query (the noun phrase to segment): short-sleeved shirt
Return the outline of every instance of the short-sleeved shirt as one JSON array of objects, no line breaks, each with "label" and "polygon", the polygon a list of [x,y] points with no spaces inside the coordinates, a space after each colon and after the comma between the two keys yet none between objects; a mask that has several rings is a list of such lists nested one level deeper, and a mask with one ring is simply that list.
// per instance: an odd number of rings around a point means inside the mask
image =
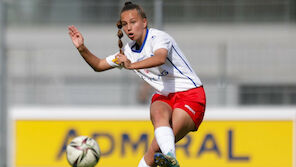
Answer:
[{"label": "short-sleeved shirt", "polygon": [[[131,63],[138,62],[153,56],[155,51],[162,48],[168,50],[168,54],[166,60],[164,64],[159,66],[145,69],[138,69],[133,71],[154,88],[156,89],[157,93],[162,95],[166,95],[177,92],[184,91],[202,86],[202,84],[198,76],[196,75],[189,62],[184,55],[173,38],[169,35],[166,32],[151,28],[150,27],[147,31],[144,41],[140,49],[136,50],[136,42],[134,41],[127,43],[123,49],[124,53],[131,62]],[[112,61],[118,53],[107,57],[106,59],[109,65],[116,67],[120,66]]]}]

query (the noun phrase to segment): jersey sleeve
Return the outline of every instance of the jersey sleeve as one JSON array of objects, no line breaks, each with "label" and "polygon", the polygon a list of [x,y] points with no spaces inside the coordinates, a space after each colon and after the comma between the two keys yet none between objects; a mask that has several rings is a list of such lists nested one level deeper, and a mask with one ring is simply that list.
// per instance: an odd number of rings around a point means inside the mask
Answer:
[{"label": "jersey sleeve", "polygon": [[115,57],[119,52],[116,53],[107,57],[106,58],[107,63],[111,66],[114,67],[120,67],[120,65],[119,65],[114,62],[115,58]]},{"label": "jersey sleeve", "polygon": [[167,49],[168,51],[170,50],[172,46],[172,42],[169,36],[170,35],[165,34],[162,34],[158,35],[152,36],[152,51],[154,52],[159,49],[162,48]]}]

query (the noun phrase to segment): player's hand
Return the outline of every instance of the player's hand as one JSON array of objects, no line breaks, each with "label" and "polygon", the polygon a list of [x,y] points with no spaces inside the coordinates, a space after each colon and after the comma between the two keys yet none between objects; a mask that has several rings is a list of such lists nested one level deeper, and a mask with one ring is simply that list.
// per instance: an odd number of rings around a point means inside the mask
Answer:
[{"label": "player's hand", "polygon": [[68,28],[69,32],[69,34],[75,47],[76,47],[79,51],[82,46],[83,48],[84,43],[84,39],[82,35],[75,26],[71,25],[73,26],[69,26]]},{"label": "player's hand", "polygon": [[131,66],[132,63],[131,62],[125,55],[119,53],[119,55],[118,53],[115,57],[116,61],[117,64],[121,64],[124,68],[128,69],[132,69]]}]

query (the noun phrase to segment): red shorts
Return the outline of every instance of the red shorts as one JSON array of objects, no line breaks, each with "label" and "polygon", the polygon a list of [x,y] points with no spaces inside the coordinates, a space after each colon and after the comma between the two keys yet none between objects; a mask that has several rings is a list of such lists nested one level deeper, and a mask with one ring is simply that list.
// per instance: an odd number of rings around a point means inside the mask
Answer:
[{"label": "red shorts", "polygon": [[172,109],[179,108],[187,112],[190,116],[194,122],[196,126],[196,130],[197,130],[203,119],[206,106],[206,99],[204,90],[202,86],[201,87],[195,88],[185,91],[173,93],[171,93],[167,96],[165,96],[158,94],[154,94],[151,101],[151,104],[156,101],[162,101],[170,105]]}]

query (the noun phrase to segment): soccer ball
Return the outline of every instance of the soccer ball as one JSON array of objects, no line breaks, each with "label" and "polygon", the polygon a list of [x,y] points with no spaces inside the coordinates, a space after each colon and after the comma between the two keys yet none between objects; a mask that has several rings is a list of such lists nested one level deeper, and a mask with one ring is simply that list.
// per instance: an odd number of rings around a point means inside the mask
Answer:
[{"label": "soccer ball", "polygon": [[67,159],[71,166],[76,167],[94,167],[98,162],[100,158],[100,150],[99,146],[95,140],[89,137],[85,136],[78,136],[73,139],[70,144],[68,144],[66,149]]}]

